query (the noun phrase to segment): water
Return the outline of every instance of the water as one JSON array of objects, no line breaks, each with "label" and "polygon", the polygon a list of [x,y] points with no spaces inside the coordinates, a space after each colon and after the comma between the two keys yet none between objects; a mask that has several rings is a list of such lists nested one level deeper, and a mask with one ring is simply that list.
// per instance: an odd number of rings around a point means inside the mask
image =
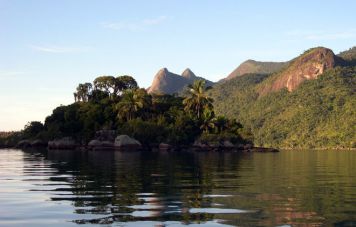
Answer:
[{"label": "water", "polygon": [[178,226],[182,225],[195,226],[201,224],[208,226],[318,226],[323,225],[356,226],[356,151],[285,151],[265,154],[207,153],[141,153],[61,151],[23,151],[22,150],[0,150],[0,226],[74,226],[81,224],[127,226]]}]

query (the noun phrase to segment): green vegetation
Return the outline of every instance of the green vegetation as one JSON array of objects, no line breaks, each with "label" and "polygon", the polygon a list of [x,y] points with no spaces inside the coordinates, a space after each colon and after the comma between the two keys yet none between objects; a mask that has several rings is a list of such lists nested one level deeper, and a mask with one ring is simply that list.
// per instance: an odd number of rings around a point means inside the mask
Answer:
[{"label": "green vegetation", "polygon": [[260,97],[258,93],[258,86],[272,76],[253,74],[236,78],[216,86],[209,93],[215,100],[214,105],[217,113],[224,113],[227,117],[236,118],[240,120],[244,126],[250,130],[254,136],[254,143],[259,146],[298,148],[327,148],[356,147],[356,108],[356,96],[355,92],[356,82],[356,67],[338,67],[329,70],[315,80],[306,81],[302,84],[293,92],[289,92],[285,89],[277,92],[270,93],[264,96]]},{"label": "green vegetation", "polygon": [[356,47],[353,47],[349,49],[349,50],[341,52],[341,53],[337,55],[347,61],[349,61],[355,63],[356,59]]},{"label": "green vegetation", "polygon": [[252,60],[247,60],[238,66],[226,79],[231,79],[235,77],[242,76],[248,74],[269,74],[281,71],[283,69],[288,66],[290,62],[264,62]]},{"label": "green vegetation", "polygon": [[[243,126],[235,120],[231,120],[221,116],[215,116],[211,98],[207,96],[206,91],[205,81],[198,80],[191,86],[187,98],[167,95],[148,94],[146,90],[138,87],[134,78],[127,76],[114,77],[110,76],[103,76],[95,79],[93,83],[79,84],[74,95],[75,103],[65,106],[60,106],[53,110],[52,114],[45,119],[44,124],[40,122],[31,122],[26,125],[24,130],[20,132],[17,141],[21,139],[39,139],[46,141],[64,137],[71,137],[84,146],[94,138],[96,131],[105,129],[114,130],[119,134],[125,134],[133,137],[140,141],[146,147],[163,142],[175,145],[190,145],[204,133],[205,138],[208,135],[221,139],[228,138],[236,142],[243,143],[244,141],[239,134]],[[218,138],[218,134],[225,135]]]}]

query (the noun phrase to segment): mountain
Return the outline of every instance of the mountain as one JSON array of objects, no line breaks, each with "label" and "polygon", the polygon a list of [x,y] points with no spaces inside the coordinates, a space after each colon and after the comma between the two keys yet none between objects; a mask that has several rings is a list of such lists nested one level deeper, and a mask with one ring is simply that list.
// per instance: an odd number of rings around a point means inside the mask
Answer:
[{"label": "mountain", "polygon": [[236,119],[244,125],[245,129],[250,131],[254,136],[254,143],[259,146],[264,146],[286,148],[329,148],[356,147],[356,108],[356,67],[345,63],[346,59],[335,55],[330,49],[318,47],[308,50],[300,56],[290,61],[290,64],[279,72],[272,74],[250,74],[246,76],[236,77],[215,85],[209,92],[215,101],[214,106],[217,113]]},{"label": "mountain", "polygon": [[269,74],[274,73],[279,71],[283,68],[288,65],[288,62],[264,62],[252,60],[247,60],[241,64],[232,72],[231,72],[225,80],[229,80],[236,77],[244,75],[253,73],[258,74]]},{"label": "mountain", "polygon": [[193,80],[197,78],[197,76],[188,68],[184,70],[182,74],[182,77],[189,79],[189,80]]},{"label": "mountain", "polygon": [[171,94],[178,93],[182,92],[184,88],[190,84],[191,84],[196,80],[202,79],[206,81],[207,86],[209,86],[213,85],[213,82],[197,76],[188,68],[184,70],[182,74],[180,75],[171,72],[166,68],[162,68],[164,69],[159,70],[157,74],[155,76],[153,80],[152,84],[148,89],[148,93],[158,93]]},{"label": "mountain", "polygon": [[264,94],[275,91],[278,91],[286,87],[288,91],[292,91],[296,89],[302,82],[306,80],[315,79],[325,71],[334,67],[338,64],[341,64],[342,59],[334,55],[334,53],[329,49],[321,47],[313,48],[307,51],[300,56],[292,60],[288,66],[283,70],[277,73],[271,77],[263,84],[259,90],[260,94]]}]

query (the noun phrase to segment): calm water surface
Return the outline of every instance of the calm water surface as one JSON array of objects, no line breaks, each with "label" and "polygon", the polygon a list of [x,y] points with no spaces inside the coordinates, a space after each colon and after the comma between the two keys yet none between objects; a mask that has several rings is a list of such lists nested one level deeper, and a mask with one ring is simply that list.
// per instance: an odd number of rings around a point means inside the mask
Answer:
[{"label": "calm water surface", "polygon": [[356,151],[283,151],[279,153],[260,154],[214,153],[143,153],[60,151],[26,151],[9,149],[0,151],[0,226],[68,226],[81,224],[125,226],[178,226],[182,225],[227,226],[356,226]]}]

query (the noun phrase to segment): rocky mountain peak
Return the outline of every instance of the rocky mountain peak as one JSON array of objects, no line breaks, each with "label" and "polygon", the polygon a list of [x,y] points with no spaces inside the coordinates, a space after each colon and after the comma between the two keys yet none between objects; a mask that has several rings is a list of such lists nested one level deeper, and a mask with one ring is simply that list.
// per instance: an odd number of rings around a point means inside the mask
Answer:
[{"label": "rocky mountain peak", "polygon": [[[204,79],[205,80],[204,78],[198,77],[188,68],[183,71],[182,75],[179,75],[171,72],[166,68],[161,68],[157,73],[154,78],[151,86],[147,89],[148,93],[172,94],[181,92],[184,88],[190,84],[192,84],[194,80],[200,79]],[[213,84],[211,81],[206,80],[209,86]]]},{"label": "rocky mountain peak", "polygon": [[188,79],[193,79],[197,77],[191,70],[190,68],[187,68],[183,71],[182,76]]},{"label": "rocky mountain peak", "polygon": [[292,91],[298,87],[302,82],[306,80],[315,79],[327,70],[334,67],[338,60],[334,53],[329,49],[321,47],[313,48],[307,51],[300,56],[293,60],[287,68],[274,77],[271,83],[266,84],[262,87],[261,91],[262,95],[271,91],[277,91],[286,88],[290,91]]}]

